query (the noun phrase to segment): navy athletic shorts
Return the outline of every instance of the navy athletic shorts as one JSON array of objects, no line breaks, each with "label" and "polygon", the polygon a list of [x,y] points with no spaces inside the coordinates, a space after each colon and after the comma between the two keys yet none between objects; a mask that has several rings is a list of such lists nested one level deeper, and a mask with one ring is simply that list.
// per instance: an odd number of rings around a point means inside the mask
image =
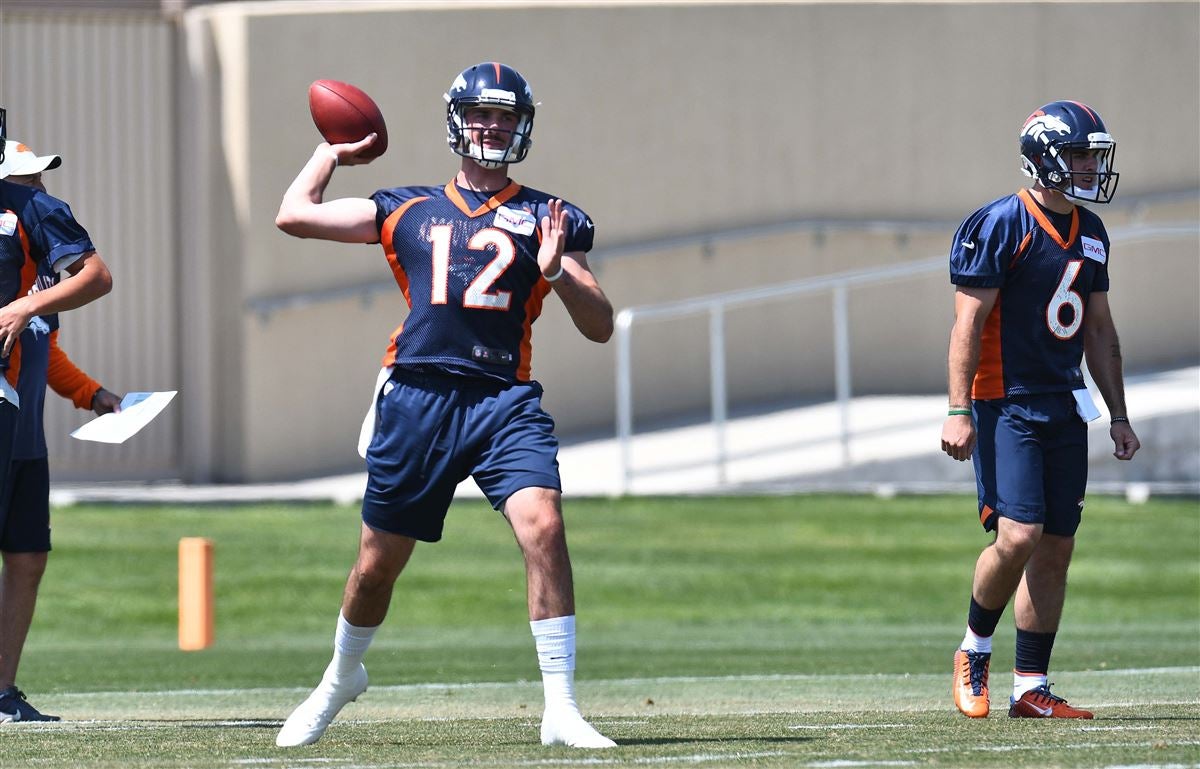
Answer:
[{"label": "navy athletic shorts", "polygon": [[998,516],[1029,524],[1043,524],[1044,533],[1072,537],[1080,524],[1087,479],[1087,424],[1077,415],[1075,399],[1070,392],[1008,397],[1004,399],[977,401],[972,405],[979,439],[972,456],[977,480],[980,520],[986,530],[994,530]]},{"label": "navy athletic shorts", "polygon": [[431,542],[441,539],[445,516],[457,485],[471,475],[495,509],[500,510],[508,496],[525,487],[542,487],[561,490],[557,458],[558,442],[553,433],[554,421],[541,407],[542,386],[535,382],[513,384],[478,378],[396,369],[377,395],[374,435],[367,451],[368,481],[362,507],[362,520],[373,528]]},{"label": "navy athletic shorts", "polygon": [[3,494],[0,498],[0,552],[47,552],[51,550],[50,541],[49,483],[48,461],[45,457],[37,459],[14,460],[10,462]]}]

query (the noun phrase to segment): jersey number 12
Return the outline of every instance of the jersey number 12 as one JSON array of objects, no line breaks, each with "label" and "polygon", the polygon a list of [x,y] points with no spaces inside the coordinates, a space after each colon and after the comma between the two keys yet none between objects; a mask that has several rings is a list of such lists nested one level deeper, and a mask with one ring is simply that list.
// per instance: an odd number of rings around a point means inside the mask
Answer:
[{"label": "jersey number 12", "polygon": [[[508,310],[511,300],[511,291],[492,291],[494,285],[516,260],[516,248],[510,236],[502,230],[490,227],[479,230],[467,243],[467,249],[486,252],[492,247],[495,255],[467,287],[462,298],[463,307],[475,309]],[[449,271],[453,224],[431,226],[429,235],[432,246],[432,270],[431,305],[447,304]]]}]

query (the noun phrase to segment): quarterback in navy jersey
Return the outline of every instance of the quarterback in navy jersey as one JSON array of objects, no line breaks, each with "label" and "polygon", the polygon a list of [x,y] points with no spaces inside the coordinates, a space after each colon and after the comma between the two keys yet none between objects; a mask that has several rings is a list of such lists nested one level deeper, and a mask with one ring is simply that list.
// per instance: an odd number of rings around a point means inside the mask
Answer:
[{"label": "quarterback in navy jersey", "polygon": [[[48,477],[38,475],[39,468],[25,462],[40,436],[40,396],[45,386],[42,342],[48,344],[52,325],[43,318],[56,319],[56,313],[85,305],[111,290],[111,276],[83,227],[75,219],[66,203],[45,193],[39,184],[14,183],[7,178],[37,173],[59,160],[56,156],[37,158],[27,147],[0,136],[0,414],[0,555],[4,561],[0,574],[0,722],[59,720],[38,712],[16,686],[15,679],[23,646],[33,617],[38,587],[48,561],[49,541]],[[25,490],[45,488],[45,506],[24,504]],[[32,170],[25,168],[32,157],[33,161],[47,164]],[[23,338],[34,344],[24,357]],[[68,272],[68,279],[57,280],[59,272]],[[23,356],[30,366],[22,367]]]},{"label": "quarterback in navy jersey", "polygon": [[470,475],[513,529],[526,564],[529,617],[544,686],[545,704],[540,733],[542,744],[596,749],[615,745],[582,718],[574,697],[575,613],[571,567],[566,544],[553,422],[541,406],[542,387],[531,377],[531,327],[551,292],[562,301],[578,330],[591,341],[606,342],[613,330],[613,310],[589,267],[586,254],[593,246],[594,225],[584,212],[559,198],[518,184],[508,176],[509,165],[523,160],[531,148],[535,105],[528,82],[510,66],[488,61],[462,71],[445,94],[448,144],[461,159],[457,175],[444,185],[387,188],[366,198],[322,199],[336,167],[366,163],[375,134],[353,144],[320,144],[285,194],[275,223],[289,235],[353,243],[379,243],[410,311],[389,340],[360,448],[367,460],[368,482],[363,502],[359,555],[348,579],[335,634],[334,655],[314,692],[287,718],[275,741],[281,748],[317,742],[340,709],[368,688],[363,656],[387,612],[393,586],[418,541],[437,542],[456,486]]},{"label": "quarterback in navy jersey", "polygon": [[1083,508],[1087,473],[1087,422],[1099,416],[1080,371],[1084,359],[1110,414],[1115,457],[1128,461],[1141,446],[1126,414],[1120,345],[1108,301],[1110,242],[1100,217],[1075,202],[1108,203],[1116,189],[1115,142],[1096,111],[1081,102],[1057,101],[1036,110],[1021,127],[1020,148],[1024,172],[1035,180],[1031,187],[988,204],[968,217],[955,234],[950,253],[950,275],[955,291],[955,319],[948,352],[949,409],[942,433],[942,449],[955,460],[973,459],[977,482],[979,520],[996,538],[979,556],[974,573],[966,634],[954,657],[953,700],[967,717],[987,717],[990,708],[988,683],[992,636],[1007,604],[1015,597],[1016,651],[1009,717],[1092,718],[1050,691],[1047,670],[1065,599],[1066,577]]}]

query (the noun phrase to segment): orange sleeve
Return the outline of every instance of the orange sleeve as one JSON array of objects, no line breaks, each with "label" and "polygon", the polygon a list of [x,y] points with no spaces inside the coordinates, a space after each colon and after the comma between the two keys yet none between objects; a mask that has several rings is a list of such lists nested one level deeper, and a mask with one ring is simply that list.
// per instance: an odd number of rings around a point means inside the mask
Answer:
[{"label": "orange sleeve", "polygon": [[59,395],[72,401],[78,409],[91,410],[94,396],[101,389],[101,385],[90,377],[73,363],[58,345],[57,341],[59,330],[52,331],[50,337],[47,383]]}]

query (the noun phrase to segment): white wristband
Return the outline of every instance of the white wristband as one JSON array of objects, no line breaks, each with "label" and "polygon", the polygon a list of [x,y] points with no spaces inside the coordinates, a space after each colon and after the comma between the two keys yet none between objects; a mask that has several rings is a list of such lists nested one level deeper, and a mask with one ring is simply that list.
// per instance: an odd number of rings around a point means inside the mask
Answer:
[{"label": "white wristband", "polygon": [[554,275],[550,276],[543,275],[543,278],[549,283],[555,282],[560,279],[563,274],[564,270],[562,263],[560,261],[560,266],[558,270]]}]

